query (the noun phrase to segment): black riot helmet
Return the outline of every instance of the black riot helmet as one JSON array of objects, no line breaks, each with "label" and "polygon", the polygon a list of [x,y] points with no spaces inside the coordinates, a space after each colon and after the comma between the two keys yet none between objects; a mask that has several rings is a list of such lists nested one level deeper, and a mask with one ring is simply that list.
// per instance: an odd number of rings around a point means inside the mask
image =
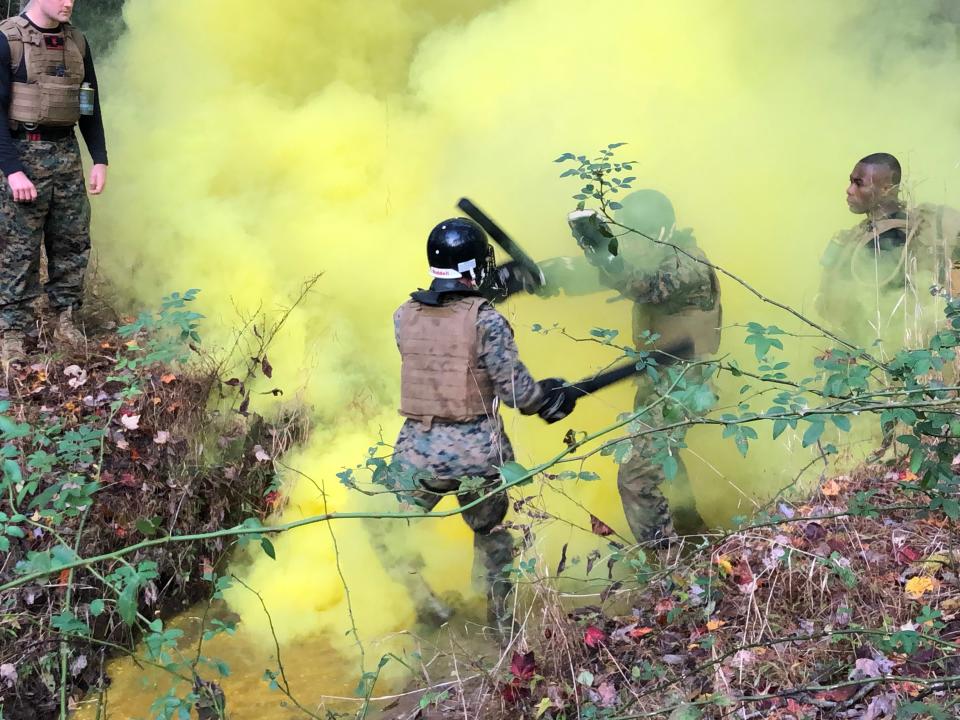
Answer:
[{"label": "black riot helmet", "polygon": [[431,275],[436,278],[456,281],[461,279],[470,280],[479,288],[493,279],[494,263],[494,252],[484,231],[478,224],[468,218],[456,217],[441,222],[430,232],[427,244],[428,261]]}]

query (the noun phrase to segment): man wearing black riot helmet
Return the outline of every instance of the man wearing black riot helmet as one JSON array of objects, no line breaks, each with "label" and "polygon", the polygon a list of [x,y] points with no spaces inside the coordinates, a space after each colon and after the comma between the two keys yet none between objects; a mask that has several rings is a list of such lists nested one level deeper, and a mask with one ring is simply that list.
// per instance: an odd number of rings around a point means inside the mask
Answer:
[{"label": "man wearing black riot helmet", "polygon": [[[416,291],[394,314],[395,336],[402,360],[400,413],[406,418],[397,439],[392,464],[393,485],[400,496],[429,511],[447,494],[455,491],[461,506],[485,498],[463,511],[463,518],[474,532],[474,579],[487,594],[489,619],[503,632],[511,626],[512,616],[506,601],[511,586],[504,569],[513,559],[513,541],[508,531],[500,527],[510,505],[505,491],[492,493],[501,482],[497,468],[515,457],[498,411],[499,402],[552,422],[572,412],[576,397],[560,378],[536,382],[520,360],[510,324],[482,295],[494,273],[493,253],[483,229],[467,218],[452,218],[437,225],[428,236],[427,255],[433,281],[429,289]],[[443,621],[450,614],[416,573],[410,571],[412,559],[390,557],[391,547],[374,537],[388,570],[409,589],[421,621]]]}]

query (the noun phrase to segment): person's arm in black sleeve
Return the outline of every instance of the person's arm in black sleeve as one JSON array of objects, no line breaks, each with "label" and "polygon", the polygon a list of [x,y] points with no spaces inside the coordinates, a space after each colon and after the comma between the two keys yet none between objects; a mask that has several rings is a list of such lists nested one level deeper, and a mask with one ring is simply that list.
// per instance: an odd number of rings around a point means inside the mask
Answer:
[{"label": "person's arm in black sleeve", "polygon": [[[84,60],[84,75],[83,82],[88,82],[96,90],[94,100],[94,115],[81,116],[78,125],[94,164],[108,165],[108,161],[101,109],[100,98],[100,89],[98,85],[89,42],[87,45]],[[9,58],[7,63],[9,67]]]},{"label": "person's arm in black sleeve", "polygon": [[9,69],[11,61],[10,49],[7,37],[0,32],[0,170],[5,176],[24,171],[9,130],[8,110],[11,99],[12,74]]}]

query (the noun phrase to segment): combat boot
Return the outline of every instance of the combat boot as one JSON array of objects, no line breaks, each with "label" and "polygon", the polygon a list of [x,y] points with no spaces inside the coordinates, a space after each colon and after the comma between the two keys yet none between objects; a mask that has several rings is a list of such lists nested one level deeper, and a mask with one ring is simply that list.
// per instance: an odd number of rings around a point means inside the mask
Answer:
[{"label": "combat boot", "polygon": [[53,334],[54,341],[71,345],[81,345],[85,343],[86,339],[85,335],[76,327],[73,321],[73,308],[67,308],[60,311],[57,316]]},{"label": "combat boot", "polygon": [[10,330],[3,333],[0,339],[0,358],[4,367],[8,367],[12,362],[24,362],[26,359],[26,353],[24,347],[24,332]]},{"label": "combat boot", "polygon": [[452,608],[430,591],[420,596],[416,602],[415,610],[417,623],[426,627],[435,628],[440,627],[450,620],[453,614]]}]

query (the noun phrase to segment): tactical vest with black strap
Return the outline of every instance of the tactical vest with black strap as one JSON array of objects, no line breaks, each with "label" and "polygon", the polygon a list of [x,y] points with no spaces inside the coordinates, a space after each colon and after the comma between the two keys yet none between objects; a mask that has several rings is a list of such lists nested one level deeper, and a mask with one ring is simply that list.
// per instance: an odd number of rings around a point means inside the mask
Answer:
[{"label": "tactical vest with black strap", "polygon": [[73,126],[80,117],[79,91],[84,77],[84,60],[87,48],[83,34],[68,23],[62,23],[60,32],[52,33],[41,32],[24,16],[16,16],[0,22],[0,30],[6,37],[10,48],[11,62],[10,72],[13,77],[23,61],[26,73],[26,82],[12,81],[11,86],[11,100],[8,112],[11,128],[43,126],[64,127]]},{"label": "tactical vest with black strap", "polygon": [[947,299],[960,296],[960,212],[942,205],[923,204],[904,208],[894,215],[872,221],[868,219],[832,238],[821,259],[822,275],[816,305],[819,313],[847,339],[867,346],[878,338],[917,347],[927,342],[932,333],[944,322],[943,306]]},{"label": "tactical vest with black strap", "polygon": [[[943,205],[923,204],[906,210],[898,215],[872,221],[865,220],[851,230],[840,234],[831,240],[822,262],[827,270],[860,286],[872,288],[903,285],[905,278],[924,291],[929,284],[937,285],[954,297],[960,294],[957,269],[960,259],[960,213]],[[883,236],[892,232],[899,232],[903,238],[902,243],[885,250],[880,241]],[[886,257],[886,262],[877,270],[877,257]],[[924,275],[916,280],[910,276],[919,269]]]},{"label": "tactical vest with black strap", "polygon": [[[633,306],[633,330],[635,346],[641,350],[670,348],[686,340],[693,341],[693,357],[702,358],[715,354],[720,347],[722,324],[721,288],[716,271],[706,263],[706,255],[691,242],[684,250],[705,262],[699,263],[691,257],[676,254],[675,258],[694,270],[693,275],[663,304],[635,302]],[[660,336],[650,344],[645,332]]]}]

